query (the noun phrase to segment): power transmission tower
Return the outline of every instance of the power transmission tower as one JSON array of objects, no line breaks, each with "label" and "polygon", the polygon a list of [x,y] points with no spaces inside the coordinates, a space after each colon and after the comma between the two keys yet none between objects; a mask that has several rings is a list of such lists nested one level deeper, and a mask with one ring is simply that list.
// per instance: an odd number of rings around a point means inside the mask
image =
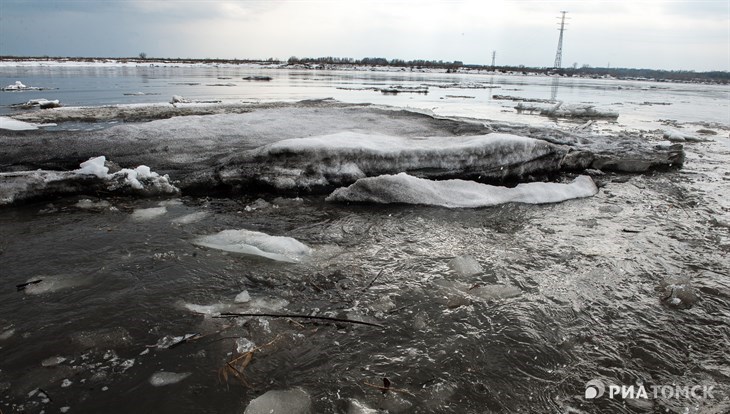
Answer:
[{"label": "power transmission tower", "polygon": [[566,11],[561,11],[562,16],[558,18],[562,19],[561,20],[560,25],[560,30],[559,28],[560,34],[557,49],[554,65],[554,68],[561,68],[562,52],[563,36],[565,29]]},{"label": "power transmission tower", "polygon": [[496,51],[493,51],[492,54],[492,60],[491,67],[493,68],[495,67]]}]

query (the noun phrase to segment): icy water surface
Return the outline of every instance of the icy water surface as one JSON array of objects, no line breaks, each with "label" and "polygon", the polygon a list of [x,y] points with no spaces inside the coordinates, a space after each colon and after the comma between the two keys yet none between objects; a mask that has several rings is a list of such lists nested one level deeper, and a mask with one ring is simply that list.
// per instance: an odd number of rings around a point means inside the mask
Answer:
[{"label": "icy water surface", "polygon": [[[658,175],[606,177],[598,196],[546,206],[509,205],[473,210],[394,206],[381,207],[328,204],[319,197],[292,199],[266,197],[269,206],[253,196],[239,199],[184,198],[177,201],[110,199],[108,203],[70,199],[2,210],[0,259],[5,287],[0,294],[0,391],[3,412],[56,412],[66,406],[73,412],[242,412],[250,400],[269,390],[300,387],[311,396],[314,412],[346,412],[350,399],[394,413],[421,412],[724,412],[728,409],[730,310],[728,203],[728,147],[708,142],[682,171]],[[194,238],[226,229],[245,229],[292,237],[315,249],[311,257],[299,263],[283,263],[194,246]],[[583,399],[585,383],[593,378],[616,384],[667,384],[715,386],[713,399]],[[306,314],[369,321],[384,327],[294,319],[251,318],[217,319],[210,315],[225,311]],[[227,361],[259,345],[239,380],[223,373]],[[682,286],[697,296],[676,308],[663,299],[678,295],[666,286]],[[158,372],[181,374],[178,383],[155,387],[150,380]],[[383,394],[371,385],[381,385],[385,376],[398,391]],[[198,339],[167,348],[187,334],[201,334]],[[41,279],[18,292],[13,285]]]},{"label": "icy water surface", "polygon": [[[730,124],[730,85],[702,85],[599,79],[557,78],[535,76],[462,73],[455,74],[401,71],[386,72],[321,70],[272,69],[244,66],[240,67],[12,67],[0,67],[0,86],[7,86],[19,80],[29,86],[48,88],[40,91],[0,92],[0,116],[14,111],[11,105],[24,103],[31,99],[57,99],[65,106],[169,102],[173,95],[180,95],[189,99],[207,101],[213,100],[257,102],[288,101],[331,98],[350,103],[371,103],[428,110],[440,115],[458,116],[528,123],[538,125],[555,125],[556,121],[533,115],[518,115],[515,109],[516,100],[493,99],[494,95],[522,98],[563,101],[568,104],[589,104],[619,112],[620,116],[614,128],[625,127],[648,130],[660,127],[659,119],[683,122],[716,122]],[[378,89],[393,87],[427,88],[428,93],[383,94]],[[251,76],[270,76],[272,81],[253,81],[243,79]],[[87,125],[65,125],[66,128],[95,126]]]},{"label": "icy water surface", "polygon": [[[555,125],[555,121],[514,112],[512,101],[491,100],[492,93],[547,99],[554,93],[571,103],[592,102],[620,112],[619,123],[600,122],[598,128],[658,129],[663,118],[688,123],[686,133],[710,127],[709,142],[686,143],[687,161],[681,170],[663,173],[597,176],[598,195],[546,206],[510,204],[484,209],[450,209],[418,206],[343,205],[324,202],[324,197],[283,198],[264,193],[226,199],[185,196],[177,200],[75,197],[0,209],[0,410],[4,413],[153,413],[242,413],[251,401],[268,391],[300,388],[311,400],[313,413],[344,413],[357,404],[392,413],[641,413],[729,413],[730,409],[730,150],[727,87],[510,76],[190,68],[0,69],[0,82],[56,88],[40,92],[0,93],[0,114],[11,110],[6,106],[41,97],[72,105],[165,102],[175,93],[194,99],[287,100],[333,97],[346,102],[367,102],[426,109],[447,115]],[[299,262],[286,263],[196,246],[199,236],[244,229],[293,238],[314,249]],[[587,381],[598,379],[607,384],[715,387],[706,398],[584,398]],[[447,84],[470,81],[500,87],[488,89],[429,88],[429,94],[388,94],[351,88]],[[378,326],[292,317],[215,318],[225,312],[322,316],[370,323]],[[272,82],[242,81],[249,75],[272,75]],[[390,381],[390,391],[380,392],[384,377]],[[89,126],[63,124],[67,130]]]}]

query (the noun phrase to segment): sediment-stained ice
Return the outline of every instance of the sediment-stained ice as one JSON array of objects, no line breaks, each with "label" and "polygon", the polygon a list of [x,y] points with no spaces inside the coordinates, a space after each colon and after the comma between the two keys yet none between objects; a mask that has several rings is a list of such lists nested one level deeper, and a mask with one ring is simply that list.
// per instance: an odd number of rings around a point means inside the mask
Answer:
[{"label": "sediment-stained ice", "polygon": [[326,186],[347,185],[361,178],[407,171],[411,175],[433,178],[472,177],[500,179],[559,169],[560,161],[567,152],[567,148],[541,140],[515,135],[497,133],[473,136],[415,138],[346,131],[329,135],[283,140],[251,151],[246,158],[247,169],[232,168],[221,171],[220,176],[223,182],[235,183],[246,177],[252,177],[257,183],[271,186],[281,190],[308,189]]},{"label": "sediment-stained ice", "polygon": [[360,179],[349,187],[336,189],[326,201],[345,202],[363,202],[387,204],[395,203],[433,205],[451,208],[473,208],[490,206],[512,202],[535,204],[554,203],[576,198],[589,197],[594,195],[599,191],[590,176],[579,176],[568,184],[535,182],[520,184],[513,188],[483,184],[471,181],[459,180],[436,181],[423,179],[402,173],[395,175],[389,175]]},{"label": "sediment-stained ice", "polygon": [[247,230],[225,230],[216,234],[199,237],[192,242],[196,245],[230,252],[263,257],[273,260],[292,263],[296,263],[311,255],[312,249],[293,238],[280,236],[273,236],[259,232]]}]

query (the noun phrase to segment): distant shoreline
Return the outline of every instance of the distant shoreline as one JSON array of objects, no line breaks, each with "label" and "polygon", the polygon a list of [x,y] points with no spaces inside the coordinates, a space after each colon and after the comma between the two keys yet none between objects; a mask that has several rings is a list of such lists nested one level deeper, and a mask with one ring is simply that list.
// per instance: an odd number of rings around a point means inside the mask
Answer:
[{"label": "distant shoreline", "polygon": [[433,62],[421,61],[417,64],[395,60],[390,63],[383,59],[377,59],[378,64],[368,64],[361,61],[343,62],[332,58],[296,59],[295,63],[273,59],[261,60],[239,59],[142,58],[93,58],[71,57],[32,57],[0,56],[0,67],[86,67],[95,66],[118,67],[173,67],[188,66],[243,67],[270,69],[329,70],[431,73],[477,74],[541,76],[554,76],[596,79],[616,79],[620,80],[725,85],[730,84],[730,72],[724,71],[702,72],[623,68],[594,68],[590,67],[557,69],[529,67],[472,65],[459,62]]}]

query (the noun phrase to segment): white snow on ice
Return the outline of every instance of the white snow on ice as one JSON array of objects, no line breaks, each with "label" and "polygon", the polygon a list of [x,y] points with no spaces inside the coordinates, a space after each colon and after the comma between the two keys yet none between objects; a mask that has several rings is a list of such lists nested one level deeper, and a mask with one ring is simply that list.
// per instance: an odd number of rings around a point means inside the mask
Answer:
[{"label": "white snow on ice", "polygon": [[353,202],[395,203],[433,205],[451,208],[473,208],[490,206],[512,202],[533,204],[554,203],[576,198],[589,197],[594,195],[599,191],[590,176],[579,176],[569,184],[533,182],[520,184],[513,188],[481,184],[473,181],[455,180],[434,181],[411,176],[405,173],[395,175],[385,175],[360,179],[349,187],[337,189],[327,197],[326,201]]},{"label": "white snow on ice", "polygon": [[280,236],[272,236],[264,233],[253,231],[242,229],[244,230],[225,230],[213,235],[204,236],[197,238],[192,242],[196,245],[230,252],[258,256],[278,261],[294,263],[298,262],[312,254],[312,249],[293,238]]},{"label": "white snow on ice", "polygon": [[674,129],[668,129],[663,132],[663,137],[668,140],[672,142],[699,142],[704,140],[692,134],[681,131]]}]

